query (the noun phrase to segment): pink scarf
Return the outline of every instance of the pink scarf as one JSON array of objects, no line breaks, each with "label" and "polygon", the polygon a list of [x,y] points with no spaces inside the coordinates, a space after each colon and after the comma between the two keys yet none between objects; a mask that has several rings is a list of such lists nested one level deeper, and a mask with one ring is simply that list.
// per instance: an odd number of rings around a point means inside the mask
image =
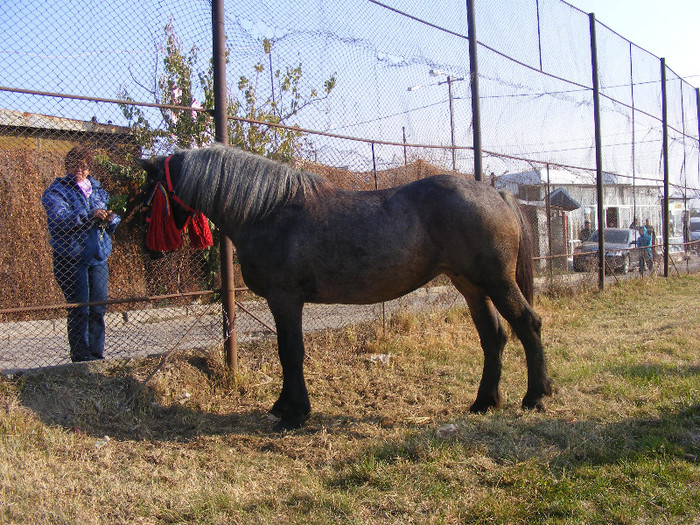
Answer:
[{"label": "pink scarf", "polygon": [[80,182],[77,182],[77,184],[80,188],[87,199],[89,199],[90,196],[92,192],[92,184],[87,178]]}]

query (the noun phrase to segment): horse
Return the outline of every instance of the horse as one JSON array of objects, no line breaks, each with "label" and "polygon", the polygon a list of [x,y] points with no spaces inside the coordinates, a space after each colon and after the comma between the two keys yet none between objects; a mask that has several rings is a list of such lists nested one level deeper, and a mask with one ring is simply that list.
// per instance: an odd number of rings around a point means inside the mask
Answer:
[{"label": "horse", "polygon": [[441,273],[447,276],[464,297],[477,330],[484,356],[482,376],[470,413],[482,413],[501,406],[500,383],[503,350],[509,336],[500,319],[502,315],[524,347],[527,369],[527,390],[521,404],[524,409],[544,410],[542,398],[553,393],[553,384],[547,372],[541,336],[541,319],[532,307],[534,286],[531,233],[514,195],[498,191],[486,184],[449,175],[436,175],[396,187],[372,191],[345,191],[320,176],[231,147],[219,145],[178,151],[171,156],[140,159],[140,165],[147,173],[147,185],[168,184],[173,201],[171,207],[179,229],[194,210],[204,213],[235,245],[244,282],[251,291],[266,299],[276,325],[278,352],[283,374],[281,394],[270,410],[278,429],[296,429],[304,424],[312,412],[303,371],[302,311],[305,303],[344,304],[368,304],[392,300],[423,286]]}]

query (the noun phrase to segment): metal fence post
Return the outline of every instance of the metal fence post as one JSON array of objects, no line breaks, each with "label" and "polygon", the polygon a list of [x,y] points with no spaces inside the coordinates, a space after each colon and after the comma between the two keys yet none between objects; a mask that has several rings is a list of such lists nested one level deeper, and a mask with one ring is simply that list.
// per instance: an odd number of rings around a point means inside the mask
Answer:
[{"label": "metal fence post", "polygon": [[[228,133],[226,83],[225,28],[224,0],[212,0],[212,23],[215,111],[215,140],[224,144],[228,144]],[[224,345],[226,363],[229,368],[235,371],[238,367],[237,350],[237,340],[235,326],[235,292],[233,268],[233,246],[231,240],[223,234],[220,240],[220,258],[222,281],[222,298]]]},{"label": "metal fence post", "polygon": [[632,41],[629,43],[630,57],[630,84],[631,110],[631,126],[632,130],[631,139],[631,157],[632,179],[632,188],[633,210],[632,217],[634,221],[637,217],[637,201],[636,178],[636,122],[635,118],[636,114],[635,104],[634,75],[634,62],[632,53],[633,47]]},{"label": "metal fence post", "polygon": [[598,67],[596,33],[596,21],[594,13],[590,13],[589,16],[593,93],[595,141],[596,175],[597,203],[598,227],[598,255],[599,263],[598,272],[599,288],[602,292],[605,287],[605,262],[604,235],[601,235],[605,227],[605,222],[603,200],[603,184],[602,151],[600,107],[599,72]]},{"label": "metal fence post", "polygon": [[662,207],[662,224],[664,260],[664,276],[668,278],[669,268],[669,237],[668,219],[669,211],[669,173],[668,150],[668,125],[667,102],[666,69],[665,58],[660,58],[661,68],[662,125],[662,148],[664,184],[664,193]]},{"label": "metal fence post", "polygon": [[551,205],[551,201],[550,197],[551,193],[550,178],[550,166],[547,162],[546,167],[547,179],[546,188],[545,205],[547,217],[547,228],[548,250],[548,257],[547,262],[551,286],[553,279],[553,264],[552,241]]},{"label": "metal fence post", "polygon": [[451,144],[452,148],[451,152],[452,160],[452,169],[455,173],[457,171],[456,162],[456,152],[454,115],[453,92],[452,83],[453,85],[453,79],[452,75],[447,75],[448,94],[449,110],[450,122]]},{"label": "metal fence post", "polygon": [[700,181],[700,88],[695,88],[696,100],[696,108],[698,127],[698,178]]},{"label": "metal fence post", "polygon": [[481,136],[480,113],[479,82],[478,73],[477,50],[477,43],[475,25],[474,0],[467,0],[467,14],[470,64],[470,79],[472,110],[473,142],[474,152],[474,176],[476,181],[482,181],[482,155]]},{"label": "metal fence post", "polygon": [[[378,180],[376,163],[375,144],[376,143],[372,142],[371,147],[373,167],[373,174],[374,178],[375,190],[378,190]],[[383,335],[386,335],[386,302],[381,302],[382,310],[382,319]],[[454,148],[452,151],[454,152]],[[405,144],[405,137],[404,142]]]}]

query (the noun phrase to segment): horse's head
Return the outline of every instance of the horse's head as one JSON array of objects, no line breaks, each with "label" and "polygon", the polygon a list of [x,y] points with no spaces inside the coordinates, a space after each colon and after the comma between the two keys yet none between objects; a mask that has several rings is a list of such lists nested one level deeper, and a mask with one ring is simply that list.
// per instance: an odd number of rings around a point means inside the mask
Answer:
[{"label": "horse's head", "polygon": [[[177,230],[182,230],[193,210],[182,203],[174,194],[173,188],[176,184],[182,165],[182,160],[180,156],[174,155],[169,157],[163,156],[156,156],[145,159],[136,159],[141,168],[145,170],[147,174],[144,190],[145,193],[144,198],[148,204],[151,200],[160,183],[162,189],[169,195],[169,204]],[[167,164],[167,176],[166,173],[166,162]],[[167,181],[169,175],[170,182]]]}]

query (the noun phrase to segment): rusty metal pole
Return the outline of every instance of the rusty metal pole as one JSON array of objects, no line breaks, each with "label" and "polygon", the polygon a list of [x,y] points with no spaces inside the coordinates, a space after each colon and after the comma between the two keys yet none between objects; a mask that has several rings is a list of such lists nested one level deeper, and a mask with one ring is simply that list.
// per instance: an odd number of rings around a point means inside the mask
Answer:
[{"label": "rusty metal pole", "polygon": [[[378,190],[378,182],[376,162],[375,148],[375,144],[373,141],[371,144],[371,148],[373,164],[373,171],[375,186],[375,190]],[[386,303],[382,301],[382,317],[383,335],[386,336],[386,308],[385,310]]]},{"label": "rusty metal pole", "polygon": [[[224,0],[212,0],[212,34],[214,89],[215,107],[214,111],[215,125],[215,140],[223,144],[228,144],[226,75],[225,34]],[[221,234],[220,245],[220,258],[222,286],[222,307],[224,346],[226,365],[236,372],[238,368],[237,347],[237,341],[235,325],[235,292],[233,268],[233,244],[227,236]]]},{"label": "rusty metal pole", "polygon": [[546,165],[547,182],[546,187],[546,198],[545,205],[546,203],[547,225],[548,249],[548,254],[547,263],[549,271],[550,281],[550,286],[553,282],[553,264],[552,241],[551,205],[551,201],[550,166],[548,162]]}]

